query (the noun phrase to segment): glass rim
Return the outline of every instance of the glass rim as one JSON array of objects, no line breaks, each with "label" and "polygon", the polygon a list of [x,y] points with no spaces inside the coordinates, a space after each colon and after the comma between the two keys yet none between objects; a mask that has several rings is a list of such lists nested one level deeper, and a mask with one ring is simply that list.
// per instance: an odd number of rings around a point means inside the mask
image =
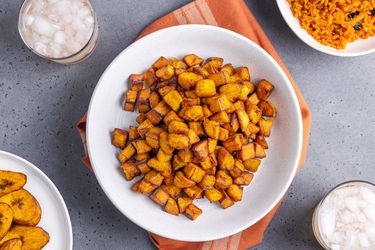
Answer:
[{"label": "glass rim", "polygon": [[68,56],[62,57],[49,57],[41,54],[32,48],[26,41],[22,33],[22,29],[23,25],[22,23],[23,19],[22,17],[22,13],[26,7],[26,3],[27,4],[34,0],[24,0],[19,10],[18,25],[18,32],[23,42],[32,52],[41,57],[48,60],[56,61],[60,61],[64,60],[69,59],[79,54],[84,51],[93,40],[98,28],[98,25],[97,18],[95,10],[90,1],[91,0],[87,0],[88,5],[90,8],[93,14],[94,22],[93,30],[90,37],[83,47],[78,51]]},{"label": "glass rim", "polygon": [[349,184],[356,183],[365,184],[371,186],[374,190],[375,192],[375,184],[371,182],[363,180],[350,180],[338,184],[329,190],[318,203],[315,207],[313,214],[312,223],[312,227],[314,236],[321,246],[327,249],[330,249],[328,245],[326,243],[325,239],[321,233],[320,225],[319,220],[319,211],[322,205],[326,199],[334,190],[339,189],[339,188]]}]

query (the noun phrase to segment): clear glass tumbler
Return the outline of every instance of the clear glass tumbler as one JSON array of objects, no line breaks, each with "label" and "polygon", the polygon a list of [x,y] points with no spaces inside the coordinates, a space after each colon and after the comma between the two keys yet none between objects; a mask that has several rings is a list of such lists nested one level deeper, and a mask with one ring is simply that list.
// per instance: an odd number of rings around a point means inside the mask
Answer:
[{"label": "clear glass tumbler", "polygon": [[72,64],[78,63],[88,58],[93,52],[96,47],[98,39],[99,33],[99,29],[97,20],[95,12],[89,0],[85,1],[85,3],[90,10],[94,21],[93,26],[92,32],[86,44],[82,47],[76,52],[60,57],[52,57],[42,54],[34,49],[31,45],[25,34],[26,31],[25,20],[24,20],[27,15],[29,9],[34,2],[39,0],[25,0],[20,8],[18,26],[19,33],[22,39],[25,44],[30,50],[36,54],[41,57],[58,63],[67,65]]}]

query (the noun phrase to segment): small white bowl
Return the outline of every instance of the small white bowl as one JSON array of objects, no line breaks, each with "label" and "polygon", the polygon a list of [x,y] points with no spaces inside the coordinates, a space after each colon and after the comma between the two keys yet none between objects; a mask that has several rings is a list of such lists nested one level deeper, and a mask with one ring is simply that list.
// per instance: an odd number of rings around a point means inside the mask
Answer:
[{"label": "small white bowl", "polygon": [[[302,124],[301,111],[296,95],[290,82],[281,68],[269,54],[256,44],[243,36],[225,29],[206,25],[179,25],[155,32],[135,42],[117,56],[102,75],[95,89],[89,107],[87,123],[87,142],[89,155],[97,180],[112,203],[126,216],[135,223],[149,231],[168,238],[186,241],[206,241],[225,237],[237,233],[254,224],[268,213],[281,199],[291,183],[297,169],[300,158],[302,143]],[[130,74],[143,72],[160,56],[170,57],[175,56],[180,57],[190,53],[194,53],[204,58],[219,56],[223,58],[225,63],[231,62],[236,67],[245,65],[250,69],[252,81],[256,82],[264,77],[276,86],[270,98],[278,110],[278,115],[274,121],[272,133],[269,141],[270,147],[264,160],[252,183],[244,189],[243,199],[232,207],[225,210],[221,208],[216,204],[211,204],[205,199],[200,199],[196,203],[204,212],[196,221],[191,221],[182,215],[177,217],[166,213],[146,196],[138,194],[130,190],[132,182],[127,182],[120,170],[120,164],[116,156],[119,152],[111,143],[111,133],[115,127],[127,129],[129,125],[136,124],[135,120],[137,113],[124,111],[122,107],[123,96],[128,87],[126,83]]]},{"label": "small white bowl", "polygon": [[304,42],[311,47],[315,49],[324,53],[336,56],[347,57],[351,57],[365,55],[370,53],[375,52],[375,36],[370,37],[367,39],[360,39],[353,42],[347,44],[345,49],[341,50],[336,49],[328,46],[323,45],[314,39],[306,30],[301,28],[299,21],[293,14],[291,10],[290,5],[287,0],[277,0],[276,2],[283,17],[286,22],[295,34]]}]

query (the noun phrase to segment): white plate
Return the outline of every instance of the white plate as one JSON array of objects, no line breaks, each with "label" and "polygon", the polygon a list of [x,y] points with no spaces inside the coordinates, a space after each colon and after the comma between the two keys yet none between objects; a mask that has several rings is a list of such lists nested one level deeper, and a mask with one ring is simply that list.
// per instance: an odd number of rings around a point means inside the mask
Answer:
[{"label": "white plate", "polygon": [[[116,57],[103,74],[96,87],[89,107],[87,125],[87,134],[88,150],[95,174],[103,190],[116,207],[126,216],[135,223],[149,231],[168,238],[189,241],[205,241],[224,237],[238,232],[252,225],[264,216],[281,198],[291,183],[300,158],[302,135],[302,123],[299,105],[291,84],[280,67],[269,55],[257,45],[243,36],[225,29],[212,26],[198,25],[182,25],[165,29],[151,34],[135,42]],[[136,113],[127,112],[122,109],[123,96],[127,88],[127,78],[132,73],[140,73],[147,69],[161,55],[168,57],[176,56],[181,57],[189,53],[195,53],[204,58],[219,56],[236,66],[248,66],[254,81],[263,78],[270,80],[276,87],[271,99],[275,104],[279,112],[274,124],[268,157],[264,160],[259,172],[249,187],[245,188],[243,201],[226,210],[221,209],[217,204],[211,204],[206,200],[197,201],[197,205],[203,209],[203,214],[195,221],[191,221],[184,216],[176,217],[161,211],[161,208],[151,201],[147,196],[134,193],[130,189],[132,182],[126,182],[120,170],[120,165],[116,157],[118,151],[111,144],[111,133],[115,127],[126,128],[131,124],[135,124]]]},{"label": "white plate", "polygon": [[61,195],[54,184],[52,182],[41,170],[29,162],[13,154],[2,151],[0,151],[0,170],[9,170],[24,173],[27,177],[27,182],[24,188],[32,193],[38,201],[42,210],[42,215],[40,223],[36,226],[39,226],[49,233],[50,237],[50,241],[42,250],[72,250],[73,240],[71,223],[67,208]]},{"label": "white plate", "polygon": [[340,50],[327,46],[323,45],[317,41],[305,30],[301,28],[299,21],[292,13],[290,6],[287,0],[277,0],[277,4],[282,15],[284,19],[289,26],[296,35],[304,42],[311,47],[315,49],[324,53],[336,56],[348,57],[359,56],[371,53],[375,51],[375,37],[370,37],[367,39],[360,39],[355,41],[347,44],[345,50]]}]

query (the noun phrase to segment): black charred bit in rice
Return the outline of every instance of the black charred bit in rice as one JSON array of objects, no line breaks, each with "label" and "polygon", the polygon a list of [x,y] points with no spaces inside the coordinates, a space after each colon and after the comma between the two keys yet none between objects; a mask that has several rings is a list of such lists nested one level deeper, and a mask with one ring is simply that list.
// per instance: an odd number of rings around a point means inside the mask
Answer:
[{"label": "black charred bit in rice", "polygon": [[374,16],[375,16],[375,9],[371,10],[371,15]]},{"label": "black charred bit in rice", "polygon": [[359,22],[355,22],[357,23],[353,26],[354,29],[358,31],[361,30],[362,27],[360,23]]},{"label": "black charred bit in rice", "polygon": [[360,13],[359,11],[355,11],[357,12],[353,12],[349,14],[348,15],[349,18],[352,19]]}]

